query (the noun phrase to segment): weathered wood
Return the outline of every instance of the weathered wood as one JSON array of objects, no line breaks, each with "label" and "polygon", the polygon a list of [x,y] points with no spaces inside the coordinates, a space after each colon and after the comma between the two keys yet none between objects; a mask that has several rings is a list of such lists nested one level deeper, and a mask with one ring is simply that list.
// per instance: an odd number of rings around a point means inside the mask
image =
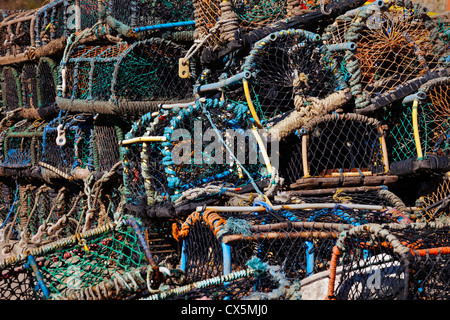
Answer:
[{"label": "weathered wood", "polygon": [[[284,192],[286,193],[293,196],[298,196],[331,195],[335,194],[337,192],[338,188],[327,188],[323,189],[318,189],[296,190],[289,190]],[[339,188],[339,190],[345,193],[356,192],[362,192],[377,191],[383,189],[383,187],[381,186],[358,186],[356,187],[347,187]]]},{"label": "weathered wood", "polygon": [[282,239],[290,239],[303,238],[307,239],[326,238],[337,238],[340,233],[338,232],[314,231],[301,231],[299,232],[272,232],[256,233],[249,236],[239,235],[226,235],[222,238],[224,243],[228,243],[238,241],[242,241],[263,240],[267,239],[271,240]]},{"label": "weathered wood", "polygon": [[299,179],[294,183],[289,186],[290,189],[295,189],[328,188],[340,186],[345,187],[363,186],[386,185],[394,183],[398,180],[398,176],[387,175],[385,176],[364,176],[364,178],[360,177],[349,177],[347,176],[335,178],[333,177],[325,177],[317,178],[319,177],[303,178]]}]

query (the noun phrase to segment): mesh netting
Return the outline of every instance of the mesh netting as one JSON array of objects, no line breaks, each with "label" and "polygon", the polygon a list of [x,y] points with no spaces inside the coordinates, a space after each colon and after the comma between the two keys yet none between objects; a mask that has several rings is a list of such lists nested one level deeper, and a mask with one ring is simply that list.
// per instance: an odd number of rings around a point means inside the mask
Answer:
[{"label": "mesh netting", "polygon": [[310,203],[312,204],[296,205],[273,206],[273,210],[267,210],[262,207],[255,206],[252,213],[252,208],[242,207],[225,207],[216,213],[213,208],[191,214],[174,236],[183,241],[182,267],[190,281],[196,281],[221,275],[233,271],[242,270],[246,261],[255,256],[272,265],[280,266],[288,279],[302,279],[314,273],[326,270],[337,235],[343,230],[365,223],[377,221],[381,222],[396,221],[402,215],[396,216],[398,212],[386,210],[381,206],[348,205]]},{"label": "mesh netting", "polygon": [[11,211],[11,207],[15,205],[15,201],[17,201],[15,192],[16,190],[15,183],[16,182],[5,179],[4,178],[0,185],[2,196],[0,200],[1,201],[0,208],[0,218],[2,222],[3,226],[6,220],[10,218],[7,217],[9,216]]},{"label": "mesh netting", "polygon": [[[324,99],[345,86],[340,80],[339,71],[335,69],[332,61],[328,59],[327,48],[322,46],[318,35],[307,31],[299,30],[286,30],[273,33],[256,43],[244,62],[242,69],[251,72],[252,76],[248,81],[249,85],[248,94],[244,92],[247,98],[242,97],[242,89],[240,99],[253,104],[258,118],[264,123],[273,117],[291,110],[296,110],[308,114],[309,107],[313,108],[314,99]],[[229,94],[231,100],[237,100],[239,96],[235,98]],[[328,101],[328,105],[337,101]],[[320,106],[325,110],[325,106]]]},{"label": "mesh netting", "polygon": [[36,64],[32,63],[27,63],[22,67],[21,82],[22,94],[23,108],[36,108],[38,105],[38,101],[37,82],[36,78],[37,72],[36,70],[37,68]]},{"label": "mesh netting", "polygon": [[177,300],[259,300],[294,300],[301,299],[301,294],[297,291],[299,286],[298,281],[289,281],[285,276],[282,269],[277,266],[272,266],[254,257],[247,262],[247,268],[240,271],[233,272],[223,276],[219,276],[203,281],[196,282],[183,286],[179,286],[172,289],[167,289],[162,292],[150,295],[147,294],[142,300],[162,300],[166,299]]},{"label": "mesh netting", "polygon": [[88,115],[71,115],[63,116],[60,113],[60,116],[51,121],[46,126],[43,135],[42,160],[41,165],[46,164],[51,166],[50,170],[54,169],[59,174],[68,175],[72,175],[72,170],[77,168],[93,170],[92,143],[92,132],[93,128],[92,121],[92,116]]},{"label": "mesh netting", "polygon": [[419,300],[448,300],[448,288],[449,284],[448,263],[448,222],[442,223],[416,224],[393,224],[384,226],[378,225],[368,225],[354,228],[342,235],[339,239],[333,254],[333,267],[331,268],[329,294],[337,299],[360,300],[408,299]]},{"label": "mesh netting", "polygon": [[0,284],[1,296],[3,300],[34,300],[35,296],[33,292],[35,285],[34,276],[33,278],[32,270],[23,266],[19,266],[6,269],[2,269],[0,279]]},{"label": "mesh netting", "polygon": [[[232,0],[234,1],[223,1],[219,0],[209,1],[200,0],[194,2],[195,12],[195,37],[205,42],[206,46],[211,47],[215,45],[222,45],[237,38],[235,36],[238,29],[243,33],[247,33],[274,23],[280,20],[304,13],[312,9],[317,9],[319,5],[318,1],[278,0],[248,1]],[[210,31],[215,28],[215,32]]]},{"label": "mesh netting", "polygon": [[285,143],[285,147],[280,150],[286,151],[286,156],[282,157],[281,172],[287,183],[294,183],[300,178],[321,177],[336,178],[347,175],[362,178],[373,175],[386,174],[387,165],[384,161],[384,156],[382,148],[383,142],[383,137],[378,120],[353,114],[343,114],[341,115],[328,115],[313,119],[299,136],[293,134]]},{"label": "mesh netting", "polygon": [[337,205],[341,205],[345,208],[346,204],[355,204],[379,206],[386,208],[388,214],[379,214],[367,213],[367,218],[363,217],[357,221],[361,223],[377,223],[398,222],[405,218],[408,219],[413,216],[413,212],[396,193],[388,190],[386,186],[362,186],[360,187],[349,187],[333,188],[294,190],[280,192],[273,200],[277,203],[283,203],[287,201],[291,203],[303,203],[307,204],[320,203],[334,203]]},{"label": "mesh netting", "polygon": [[[98,21],[98,0],[78,0],[79,5],[80,15],[79,29],[83,30],[92,26]],[[65,13],[66,13],[65,22],[64,20],[66,33],[69,34],[76,31],[77,27],[76,15],[75,2],[69,0],[69,4],[67,7]]]},{"label": "mesh netting", "polygon": [[[447,77],[433,79],[429,81],[421,87],[417,93],[406,98],[403,106],[393,107],[385,116],[385,120],[390,128],[388,140],[390,147],[390,151],[391,157],[394,161],[391,166],[391,172],[398,174],[416,175],[421,173],[432,174],[448,171],[448,139],[447,135],[448,127],[446,112],[448,98],[446,94],[447,88]],[[408,101],[412,102],[412,105]]]},{"label": "mesh netting", "polygon": [[122,43],[114,45],[100,46],[82,46],[75,48],[68,58],[66,76],[61,79],[62,85],[58,103],[62,109],[80,112],[93,112],[109,114],[118,114],[125,117],[142,114],[157,109],[159,103],[184,101],[192,96],[192,83],[190,78],[179,78],[178,73],[178,60],[184,53],[184,48],[172,42],[157,38],[152,38],[147,40],[135,42],[132,44]]},{"label": "mesh netting", "polygon": [[420,5],[402,1],[397,7],[384,6],[375,13],[370,10],[360,10],[345,34],[345,40],[354,42],[356,47],[347,51],[342,62],[350,75],[348,80],[355,98],[356,108],[361,112],[369,112],[383,107],[416,91],[420,85],[440,74],[440,70],[445,60],[445,43],[439,35],[432,19],[428,17]]},{"label": "mesh netting", "polygon": [[59,0],[55,0],[36,9],[16,12],[10,14],[0,22],[0,27],[2,38],[1,56],[29,60],[28,54],[33,55],[35,49],[44,46],[69,35],[73,31],[75,31],[76,17],[75,2],[79,2],[81,15],[80,20],[80,28],[84,28],[92,26],[97,20],[97,1],[91,0],[73,1]]},{"label": "mesh netting", "polygon": [[448,180],[448,174],[444,174],[438,177],[434,177],[432,181],[428,181],[428,184],[423,186],[419,192],[419,196],[416,202],[417,209],[416,216],[418,217],[418,221],[433,221],[440,218],[448,216],[450,212],[449,208],[448,197],[450,193],[450,184]]},{"label": "mesh netting", "polygon": [[105,5],[108,12],[112,17],[124,24],[133,27],[140,27],[167,23],[172,22],[186,21],[193,20],[193,12],[192,1],[188,0],[178,1],[167,0],[161,1],[138,1],[140,2],[129,0],[109,0],[101,2]]},{"label": "mesh netting", "polygon": [[4,168],[10,168],[15,169],[26,168],[30,166],[36,166],[40,160],[42,153],[42,142],[43,130],[46,124],[44,121],[37,121],[22,120],[11,126],[7,131],[4,142],[3,150],[5,157],[0,166]]},{"label": "mesh netting", "polygon": [[[153,117],[147,114],[134,124],[132,130],[125,136],[123,153],[124,179],[128,202],[136,205],[143,202],[149,204],[172,202],[176,205],[192,200],[196,201],[213,196],[220,196],[229,192],[237,192],[241,187],[266,178],[268,175],[264,160],[259,153],[257,142],[252,133],[244,132],[246,125],[244,118],[234,118],[233,110],[227,109],[223,102],[216,100],[207,100],[203,103],[197,99],[196,103],[180,109],[170,109]],[[236,158],[231,157],[230,151],[240,155]]]},{"label": "mesh netting", "polygon": [[2,94],[3,102],[2,100],[3,109],[5,113],[16,109],[22,106],[22,97],[20,81],[20,76],[17,70],[11,67],[7,66],[2,69],[1,82]]},{"label": "mesh netting", "polygon": [[75,1],[64,1],[58,0],[40,8],[35,14],[36,16],[34,24],[34,34],[35,38],[34,43],[35,46],[42,46],[47,44],[54,40],[58,39],[65,35],[68,35],[67,20],[67,15],[70,10],[70,5],[74,5]]},{"label": "mesh netting", "polygon": [[[391,163],[405,160],[417,155],[416,146],[414,140],[414,135],[412,119],[412,106],[393,105],[384,116],[383,122],[387,124],[388,128],[386,138],[386,142],[388,149],[389,159]],[[427,123],[427,114],[425,110],[420,110],[422,111],[419,116],[419,121],[422,123]],[[423,116],[425,120],[421,120]]]},{"label": "mesh netting", "polygon": [[94,156],[94,161],[95,171],[103,172],[108,171],[117,163],[121,161],[121,150],[118,143],[123,140],[123,133],[122,126],[112,119],[108,118],[96,117],[94,124],[93,138],[94,144],[93,148]]},{"label": "mesh netting", "polygon": [[[120,280],[122,275],[130,270],[144,265],[149,265],[139,238],[132,228],[126,227],[116,228],[111,224],[101,228],[93,229],[92,231],[67,238],[42,247],[39,251],[31,250],[26,255],[16,256],[7,263],[2,262],[2,269],[5,273],[12,274],[16,277],[4,277],[1,284],[2,298],[8,297],[2,293],[14,292],[10,298],[23,299],[42,299],[57,298],[74,292],[78,292],[85,288],[99,283],[106,278],[115,278]],[[30,274],[22,266],[33,270],[33,276],[30,280]],[[32,261],[30,263],[30,255],[35,262],[34,267]],[[118,285],[125,291],[124,285],[122,283]],[[15,268],[23,272],[14,272]],[[28,264],[23,261],[28,258]],[[30,287],[30,283],[36,284]]]},{"label": "mesh netting", "polygon": [[58,76],[57,72],[57,67],[56,63],[52,59],[46,58],[41,58],[37,67],[37,86],[39,101],[39,108],[44,108],[52,106],[55,102],[56,98],[56,89]]},{"label": "mesh netting", "polygon": [[[3,259],[13,257],[24,252],[76,234],[84,230],[88,208],[87,201],[87,197],[82,193],[62,187],[59,189],[55,189],[46,184],[34,184],[21,180],[16,182],[16,186],[14,192],[14,201],[9,201],[4,207],[9,209],[2,224],[1,255]],[[93,225],[104,225],[108,221],[104,221]]]},{"label": "mesh netting", "polygon": [[[430,81],[419,90],[426,93],[426,98],[424,101],[420,101],[420,106],[423,111],[422,112],[428,115],[429,123],[425,123],[426,138],[422,143],[423,154],[430,152],[440,155],[448,155],[448,135],[449,125],[448,120],[450,96],[449,98],[448,87],[449,78],[437,78],[437,79]],[[420,128],[424,125],[421,121]]]}]

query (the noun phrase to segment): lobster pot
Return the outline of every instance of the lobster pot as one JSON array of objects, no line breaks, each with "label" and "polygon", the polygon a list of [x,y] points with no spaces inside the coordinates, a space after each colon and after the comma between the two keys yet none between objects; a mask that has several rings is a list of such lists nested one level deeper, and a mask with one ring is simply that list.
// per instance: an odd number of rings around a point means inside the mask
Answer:
[{"label": "lobster pot", "polygon": [[343,186],[358,185],[380,185],[394,182],[397,177],[387,175],[388,169],[388,163],[384,138],[383,130],[378,120],[355,114],[331,114],[320,117],[316,117],[305,126],[298,131],[300,135],[291,135],[280,149],[284,152],[291,152],[280,159],[280,170],[292,188],[310,188],[318,184],[323,187],[327,187],[339,185]]},{"label": "lobster pot", "polygon": [[404,104],[406,104],[402,111],[390,111],[386,117],[394,123],[391,127],[389,139],[392,157],[396,160],[391,163],[390,171],[394,174],[410,176],[427,175],[431,174],[436,175],[440,174],[449,170],[450,166],[449,157],[448,134],[449,126],[447,117],[449,98],[447,95],[448,80],[447,76],[431,80],[422,86],[417,93],[406,98]]},{"label": "lobster pot", "polygon": [[4,159],[0,166],[4,170],[5,174],[10,169],[25,169],[37,166],[42,156],[42,143],[43,131],[46,124],[44,121],[36,122],[37,121],[32,122],[28,120],[23,120],[16,123],[9,128],[6,134],[3,147]]},{"label": "lobster pot", "polygon": [[353,228],[341,235],[336,246],[333,251],[333,257],[330,269],[330,283],[328,297],[343,300],[397,300],[401,299],[414,300],[447,300],[449,293],[449,250],[448,237],[449,225],[447,220],[437,223],[421,223],[380,225],[370,224]]},{"label": "lobster pot", "polygon": [[[325,45],[331,50],[331,54],[339,67],[343,73],[344,78],[348,81],[350,73],[347,69],[348,57],[349,52],[354,52],[357,46],[353,38],[347,36],[353,25],[354,20],[359,18],[360,16],[364,16],[364,20],[368,29],[370,30],[378,26],[377,24],[380,12],[381,12],[387,9],[385,3],[381,0],[379,1],[372,1],[358,7],[354,10],[350,10],[341,15],[336,17],[334,21],[326,26],[322,35],[322,39]],[[349,65],[348,69],[352,69]]]},{"label": "lobster pot", "polygon": [[20,74],[15,68],[7,66],[2,68],[1,80],[2,100],[3,110],[5,114],[8,112],[16,109],[22,107],[22,98],[21,87]]},{"label": "lobster pot", "polygon": [[34,51],[33,50],[51,43],[60,39],[64,36],[68,37],[71,33],[75,31],[76,20],[75,3],[78,2],[81,15],[79,28],[84,28],[92,26],[97,20],[96,0],[82,0],[78,1],[72,0],[55,0],[48,4],[34,10],[30,10],[19,12],[12,12],[0,22],[0,28],[2,35],[2,41],[5,45],[2,48],[1,56],[8,61],[8,59],[29,60],[28,54]]},{"label": "lobster pot", "polygon": [[70,6],[75,4],[75,0],[67,1],[57,0],[40,8],[36,11],[33,23],[34,23],[34,46],[39,47],[45,45],[64,36],[68,36],[70,34],[67,23],[70,18],[68,15]]},{"label": "lobster pot", "polygon": [[25,63],[22,68],[21,77],[22,103],[23,108],[20,112],[20,117],[32,120],[41,119],[50,119],[57,115],[58,108],[55,104],[57,79],[57,72],[56,63],[51,59],[43,56],[36,65],[36,63]]},{"label": "lobster pot", "polygon": [[[71,294],[76,294],[100,283],[106,279],[115,279],[120,282],[120,275],[149,264],[137,235],[132,228],[126,226],[121,229],[116,229],[111,223],[107,226],[69,237],[38,249],[28,251],[28,255],[17,255],[6,261],[0,262],[3,272],[8,272],[24,279],[28,279],[16,289],[15,294],[17,299],[27,300],[62,299]],[[0,287],[6,291],[11,290],[10,286],[20,281],[13,278]],[[29,274],[24,268],[29,268],[33,276],[30,280]],[[125,292],[126,284],[118,286]],[[24,270],[20,273],[13,273],[15,269]],[[138,283],[142,289],[142,281]],[[114,291],[113,288],[106,291]],[[1,297],[5,297],[2,291]],[[35,285],[29,286],[30,282]],[[131,280],[127,279],[125,283]]]},{"label": "lobster pot", "polygon": [[[331,251],[340,230],[351,228],[350,224],[344,223],[318,222],[307,222],[308,218],[314,210],[305,211],[285,210],[275,210],[273,215],[264,211],[239,213],[235,212],[216,212],[207,209],[203,212],[195,212],[189,216],[181,227],[177,239],[183,239],[182,259],[181,266],[189,281],[197,281],[214,277],[243,269],[248,261],[253,257],[257,257],[262,261],[272,265],[281,267],[288,280],[300,280],[316,272],[326,270],[331,256]],[[335,215],[335,221],[343,221]]]},{"label": "lobster pot", "polygon": [[361,10],[348,28],[345,37],[346,42],[352,42],[357,46],[347,49],[344,63],[345,71],[354,98],[357,112],[367,114],[384,107],[388,107],[394,102],[416,92],[418,88],[429,80],[437,77],[446,76],[446,50],[447,36],[442,33],[432,19],[426,15],[426,9],[409,1],[405,2],[395,1],[388,5],[384,4],[378,11],[368,10]]},{"label": "lobster pot", "polygon": [[[154,116],[147,114],[134,124],[122,142],[123,152],[124,181],[128,203],[136,205],[141,209],[148,205],[154,208],[167,205],[177,207],[194,202],[220,197],[222,191],[236,192],[245,187],[253,189],[250,181],[262,181],[270,177],[256,140],[251,132],[245,132],[246,122],[236,117],[233,110],[228,110],[223,101],[207,99],[203,102],[199,101],[182,108],[173,108],[165,110]],[[192,212],[196,205],[187,210]]]},{"label": "lobster pot", "polygon": [[164,103],[184,101],[192,96],[192,79],[183,79],[178,76],[178,59],[186,54],[184,48],[169,41],[157,38],[153,38],[131,44],[123,43],[104,46],[84,46],[78,47],[71,52],[66,64],[65,76],[61,77],[62,90],[58,92],[57,104],[60,108],[66,110],[74,112],[88,112],[104,114],[117,115],[124,117],[136,117],[150,111],[157,110],[160,103]]},{"label": "lobster pot", "polygon": [[93,120],[91,115],[69,115],[62,120],[60,116],[49,122],[44,129],[43,134],[43,140],[42,157],[39,165],[60,176],[68,179],[72,176],[75,178],[84,178],[89,171],[94,171],[92,143]]},{"label": "lobster pot", "polygon": [[87,229],[91,229],[98,226],[103,226],[110,222],[103,211],[96,207],[94,209],[98,214],[92,217],[87,213],[88,205],[88,199],[83,192],[62,187],[58,189],[53,188],[45,184],[33,184],[19,181],[14,195],[15,199],[13,204],[10,208],[7,218],[4,223],[1,255],[9,257],[33,248],[39,247],[76,234],[81,232]]},{"label": "lobster pot", "polygon": [[[258,126],[269,126],[266,122],[287,116],[284,113],[295,111],[303,117],[311,117],[311,113],[317,115],[326,114],[337,109],[346,103],[347,99],[344,93],[347,86],[326,46],[324,46],[319,35],[311,32],[299,29],[290,29],[272,33],[255,43],[243,62],[242,69],[252,75],[248,79],[241,80],[244,86],[243,90],[227,90],[227,97],[231,100],[245,101],[254,108],[254,120]],[[294,121],[302,123],[301,118]]]},{"label": "lobster pot", "polygon": [[174,22],[190,21],[194,19],[192,1],[188,0],[177,1],[171,0],[157,3],[153,2],[145,2],[129,0],[109,0],[103,2],[104,7],[100,7],[100,10],[105,10],[112,17],[123,24],[127,26],[135,28],[138,27],[151,26]]}]

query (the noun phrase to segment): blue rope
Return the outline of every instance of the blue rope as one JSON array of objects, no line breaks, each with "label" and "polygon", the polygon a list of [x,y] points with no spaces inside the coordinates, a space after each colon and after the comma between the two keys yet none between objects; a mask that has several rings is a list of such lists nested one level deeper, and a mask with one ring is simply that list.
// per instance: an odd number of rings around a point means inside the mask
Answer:
[{"label": "blue rope", "polygon": [[41,289],[42,293],[47,300],[49,297],[49,291],[46,285],[45,285],[43,277],[41,273],[33,256],[29,254],[27,262],[25,265],[25,268],[29,269],[30,267],[33,271],[37,282],[35,289]]},{"label": "blue rope", "polygon": [[[201,107],[208,120],[216,133],[216,134],[220,141],[225,147],[229,153],[242,169],[244,172],[248,177],[256,192],[264,198],[264,194],[262,193],[254,180],[249,172],[244,168],[235,155],[229,147],[224,141],[219,131],[215,125],[208,110],[207,110],[205,106],[201,101],[197,99],[196,101],[196,105]],[[222,100],[219,104],[217,99],[214,99],[214,101],[208,99],[206,103],[207,106],[211,106],[214,102],[214,106],[221,105],[226,102]]]},{"label": "blue rope", "polygon": [[6,223],[13,212],[14,210],[15,204],[18,200],[19,193],[19,189],[17,187],[15,194],[14,200],[12,205],[7,216],[6,217],[4,221],[0,227],[0,229],[4,227],[6,224]]}]

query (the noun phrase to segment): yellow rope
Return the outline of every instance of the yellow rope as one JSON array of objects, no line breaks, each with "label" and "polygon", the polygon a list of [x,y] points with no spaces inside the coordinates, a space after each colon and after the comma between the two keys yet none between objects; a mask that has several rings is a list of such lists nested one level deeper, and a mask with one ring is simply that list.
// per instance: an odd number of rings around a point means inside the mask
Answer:
[{"label": "yellow rope", "polygon": [[252,101],[250,94],[248,83],[249,82],[245,79],[243,79],[243,86],[246,99],[249,109],[255,122],[257,127],[261,129],[263,127],[260,121],[253,104]]},{"label": "yellow rope", "polygon": [[340,195],[343,191],[343,189],[337,189],[334,195],[333,196],[333,200],[340,202],[348,202],[352,200],[352,197],[348,196],[343,196],[341,197]]},{"label": "yellow rope", "polygon": [[423,155],[420,140],[419,130],[418,123],[418,100],[419,99],[415,98],[413,103],[412,110],[413,131],[414,135],[414,139],[416,147],[417,155],[418,159],[422,159]]}]

